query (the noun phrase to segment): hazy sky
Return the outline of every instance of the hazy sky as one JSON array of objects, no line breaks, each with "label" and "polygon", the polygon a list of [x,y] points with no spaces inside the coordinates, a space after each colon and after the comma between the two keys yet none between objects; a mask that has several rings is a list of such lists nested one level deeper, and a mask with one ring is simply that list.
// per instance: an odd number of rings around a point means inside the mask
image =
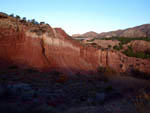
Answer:
[{"label": "hazy sky", "polygon": [[95,31],[99,33],[118,29],[122,29],[148,23],[150,23],[150,0],[1,0],[0,5],[0,11],[3,12],[10,14],[12,13],[22,16],[20,17],[25,17],[28,19],[33,19],[33,18],[40,22],[40,21],[44,21],[49,24],[53,27],[60,27],[64,29],[67,33],[72,34],[83,33],[89,31]]}]

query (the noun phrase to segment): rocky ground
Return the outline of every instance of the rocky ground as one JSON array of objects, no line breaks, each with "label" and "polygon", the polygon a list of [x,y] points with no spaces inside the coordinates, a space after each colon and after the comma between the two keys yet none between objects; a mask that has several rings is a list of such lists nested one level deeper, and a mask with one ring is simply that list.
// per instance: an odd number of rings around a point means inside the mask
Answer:
[{"label": "rocky ground", "polygon": [[[56,71],[50,72],[40,72],[32,69],[28,69],[24,70],[16,67],[11,67],[6,70],[1,70],[0,75],[0,107],[2,113],[138,113],[137,108],[135,105],[136,96],[138,96],[143,91],[148,94],[150,90],[149,84],[149,80],[143,80],[126,76],[122,74],[122,76],[116,74],[112,76],[104,75],[104,73],[97,75],[84,75],[78,74],[72,77],[68,76]],[[142,112],[145,113],[150,113],[148,112]],[[143,108],[141,104],[141,109]]]}]

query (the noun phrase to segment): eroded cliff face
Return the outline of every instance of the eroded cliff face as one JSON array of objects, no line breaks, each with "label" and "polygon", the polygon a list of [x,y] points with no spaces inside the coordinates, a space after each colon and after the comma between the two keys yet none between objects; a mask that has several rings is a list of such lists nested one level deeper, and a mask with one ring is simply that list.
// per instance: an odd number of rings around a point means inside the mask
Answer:
[{"label": "eroded cliff face", "polygon": [[150,72],[150,60],[145,60],[134,58],[130,58],[118,52],[114,51],[105,50],[103,51],[97,48],[95,48],[91,46],[85,46],[74,40],[69,37],[62,29],[58,28],[54,29],[47,25],[33,25],[30,23],[23,23],[13,18],[7,18],[3,19],[0,19],[0,66],[3,67],[13,65],[17,65],[23,68],[30,67],[38,69],[42,71],[50,71],[54,69],[59,71],[66,72],[70,74],[75,74],[78,72],[92,72],[90,71],[96,72],[97,70],[100,66],[104,67],[108,67],[118,72],[123,72],[129,69],[129,67],[145,72]]}]

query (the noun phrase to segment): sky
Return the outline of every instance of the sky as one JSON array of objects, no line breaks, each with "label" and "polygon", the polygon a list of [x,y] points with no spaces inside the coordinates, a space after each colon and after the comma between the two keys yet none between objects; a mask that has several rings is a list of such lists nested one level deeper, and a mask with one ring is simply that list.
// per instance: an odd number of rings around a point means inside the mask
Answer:
[{"label": "sky", "polygon": [[21,17],[25,17],[28,19],[34,19],[38,21],[39,22],[43,21],[49,24],[50,26],[55,27],[60,27],[66,31],[69,35],[76,34],[81,34],[90,31],[94,31],[98,33],[127,28],[137,26],[137,25],[148,24],[150,23],[150,0],[1,0],[0,5],[0,12],[4,12],[8,14],[11,14],[18,15]]}]

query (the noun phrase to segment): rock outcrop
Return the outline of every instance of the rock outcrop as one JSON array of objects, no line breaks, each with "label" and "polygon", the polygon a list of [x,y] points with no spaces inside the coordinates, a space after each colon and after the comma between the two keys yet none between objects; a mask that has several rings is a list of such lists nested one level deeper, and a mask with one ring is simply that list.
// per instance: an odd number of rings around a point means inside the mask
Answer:
[{"label": "rock outcrop", "polygon": [[131,46],[135,52],[140,52],[149,53],[150,55],[150,42],[142,40],[134,40],[136,41],[131,41],[131,42],[127,44],[127,46]]},{"label": "rock outcrop", "polygon": [[87,40],[88,38],[82,41],[84,44],[95,44],[102,48],[106,49],[109,48],[113,48],[115,46],[119,46],[120,41],[116,40],[104,40],[94,39],[96,40],[90,39],[94,41]]},{"label": "rock outcrop", "polygon": [[126,71],[130,67],[145,72],[150,72],[150,59],[146,60],[134,58],[130,58],[120,53],[115,51],[111,51],[107,50],[103,51],[100,49],[89,46],[88,47],[81,44],[77,41],[70,38],[62,29],[58,28],[54,29],[47,25],[37,25],[29,22],[25,22],[15,18],[11,17],[5,18],[0,18],[0,66],[4,68],[13,65],[17,65],[23,68],[30,67],[38,69],[42,71],[49,71],[54,69],[60,71],[65,72],[71,74],[75,74],[78,72],[97,72],[97,70],[100,66],[105,67],[109,67],[118,72],[122,72]]}]

